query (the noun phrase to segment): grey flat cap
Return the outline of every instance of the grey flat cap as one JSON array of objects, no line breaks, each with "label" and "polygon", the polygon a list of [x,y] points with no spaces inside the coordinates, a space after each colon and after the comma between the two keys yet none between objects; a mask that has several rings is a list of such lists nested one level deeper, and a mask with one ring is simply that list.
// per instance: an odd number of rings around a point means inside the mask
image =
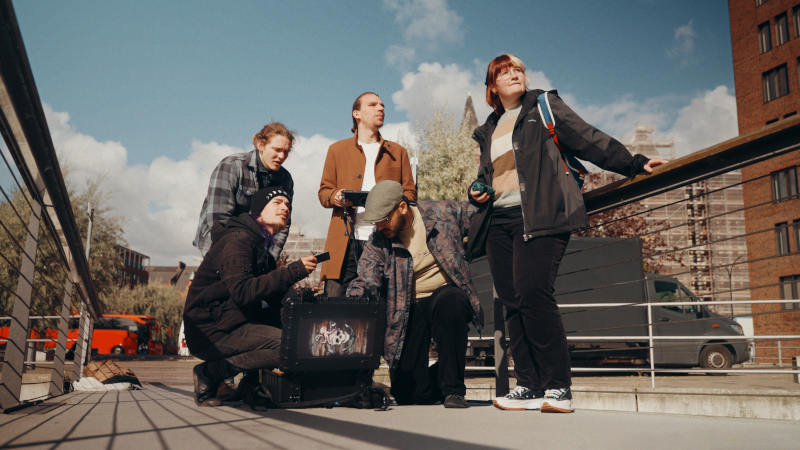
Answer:
[{"label": "grey flat cap", "polygon": [[389,180],[384,180],[377,183],[370,191],[367,197],[365,208],[364,220],[370,223],[376,223],[386,219],[394,208],[402,201],[403,189],[401,184],[395,181]]}]

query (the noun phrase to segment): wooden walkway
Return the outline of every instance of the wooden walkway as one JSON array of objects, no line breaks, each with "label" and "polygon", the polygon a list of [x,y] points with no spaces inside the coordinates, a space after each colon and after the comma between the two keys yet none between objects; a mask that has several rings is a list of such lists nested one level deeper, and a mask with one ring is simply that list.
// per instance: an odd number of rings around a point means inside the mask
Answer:
[{"label": "wooden walkway", "polygon": [[703,447],[708,448],[795,448],[800,438],[800,429],[796,422],[596,411],[581,411],[567,415],[500,411],[482,402],[463,410],[447,410],[439,406],[417,406],[395,407],[387,411],[358,410],[349,408],[253,411],[244,407],[198,408],[194,404],[189,386],[170,386],[158,383],[145,383],[144,390],[100,393],[73,393],[7,414],[0,414],[0,448],[65,449],[149,449],[264,448],[287,449],[427,448],[467,450],[501,448],[601,448],[638,449],[647,441],[648,450]]}]

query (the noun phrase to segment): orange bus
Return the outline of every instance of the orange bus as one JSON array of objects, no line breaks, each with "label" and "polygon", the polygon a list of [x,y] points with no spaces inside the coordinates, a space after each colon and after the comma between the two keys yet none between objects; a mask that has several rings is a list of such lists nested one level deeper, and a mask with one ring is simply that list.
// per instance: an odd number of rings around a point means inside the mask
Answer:
[{"label": "orange bus", "polygon": [[[161,355],[164,351],[161,326],[157,319],[151,316],[143,315],[117,314],[103,314],[94,324],[92,339],[92,353],[103,354],[125,354],[129,355],[142,354]],[[77,338],[78,319],[71,319],[67,338],[67,348],[71,350],[74,346]],[[49,328],[46,332],[46,337],[52,341],[45,343],[45,349],[55,348],[57,335],[57,330]]]}]

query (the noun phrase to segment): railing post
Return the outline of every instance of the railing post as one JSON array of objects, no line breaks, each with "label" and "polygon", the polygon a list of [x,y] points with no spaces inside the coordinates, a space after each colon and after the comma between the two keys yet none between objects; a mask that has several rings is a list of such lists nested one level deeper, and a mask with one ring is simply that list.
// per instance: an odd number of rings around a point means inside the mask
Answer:
[{"label": "railing post", "polygon": [[56,346],[54,351],[53,366],[51,373],[51,383],[49,393],[52,396],[59,395],[64,393],[64,367],[66,350],[68,333],[71,310],[71,299],[74,286],[71,278],[71,274],[67,274],[67,279],[64,285],[64,294],[62,304],[61,317],[59,321],[57,341]]},{"label": "railing post", "polygon": [[778,363],[778,367],[782,368],[783,367],[782,356],[782,352],[781,339],[777,340],[777,347]]},{"label": "railing post", "polygon": [[652,306],[648,300],[647,306],[648,322],[649,356],[650,362],[651,384],[651,388],[655,389],[655,378],[654,355],[654,350],[653,327],[652,310]]},{"label": "railing post", "polygon": [[[34,342],[26,341],[25,345],[24,370],[30,370],[35,369],[35,362],[36,352],[35,347],[36,343]],[[28,327],[28,335],[30,335],[32,328],[29,322]]]},{"label": "railing post", "polygon": [[9,335],[6,345],[4,363],[2,369],[0,383],[0,406],[3,410],[17,406],[22,402],[20,398],[27,345],[27,340],[30,334],[30,324],[29,319],[32,294],[33,287],[31,283],[34,277],[35,260],[37,252],[40,223],[41,205],[35,200],[32,204],[23,254],[20,255],[20,268],[9,330]]},{"label": "railing post", "polygon": [[505,323],[502,303],[499,301],[493,288],[494,303],[493,305],[494,327],[494,346],[495,368],[496,379],[495,382],[495,396],[500,397],[505,396],[509,391],[508,363],[507,358],[507,345],[505,329]]},{"label": "railing post", "polygon": [[87,346],[89,343],[88,337],[89,333],[89,316],[86,305],[82,300],[81,302],[77,341],[76,340],[73,363],[73,382],[81,379],[86,356]]}]

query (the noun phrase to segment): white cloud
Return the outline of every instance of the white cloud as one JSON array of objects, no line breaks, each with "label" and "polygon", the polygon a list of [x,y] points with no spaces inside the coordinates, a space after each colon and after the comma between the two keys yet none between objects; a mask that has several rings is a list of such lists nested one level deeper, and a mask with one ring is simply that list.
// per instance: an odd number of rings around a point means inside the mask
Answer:
[{"label": "white cloud", "polygon": [[380,131],[383,138],[389,140],[400,143],[402,145],[407,147],[412,146],[417,143],[418,136],[416,135],[409,122],[399,122],[397,123],[385,123]]},{"label": "white cloud", "polygon": [[386,61],[390,64],[402,67],[412,61],[415,56],[417,47],[427,50],[436,49],[441,45],[461,42],[464,36],[463,19],[454,11],[448,7],[446,0],[384,0],[384,6],[395,15],[395,22],[402,28],[403,44],[390,45],[385,54]]},{"label": "white cloud", "polygon": [[[212,142],[192,142],[188,156],[183,161],[160,156],[147,165],[127,165],[127,151],[119,142],[109,141],[101,142],[74,129],[67,113],[55,112],[46,104],[45,110],[54,143],[63,167],[68,168],[68,182],[80,191],[88,182],[102,177],[102,188],[110,195],[109,204],[114,214],[122,216],[126,239],[132,248],[150,256],[153,265],[174,265],[179,259],[192,265],[200,262],[199,252],[191,245],[212,170],[223,157],[246,149]],[[324,237],[331,212],[320,207],[316,194],[327,149],[333,140],[316,135],[309,138],[299,137],[286,163],[295,181],[295,208],[293,212],[293,223],[299,225],[306,235]]]},{"label": "white cloud", "polygon": [[[217,163],[227,155],[248,150],[214,142],[192,142],[188,156],[180,161],[165,156],[158,157],[147,165],[127,165],[127,151],[121,143],[113,141],[100,142],[91,136],[78,132],[70,123],[70,114],[54,111],[46,104],[45,111],[51,133],[62,167],[68,169],[68,182],[80,192],[89,182],[101,178],[103,190],[109,194],[109,206],[114,214],[122,216],[125,237],[132,248],[150,256],[152,265],[174,265],[180,260],[190,264],[199,264],[201,259],[198,251],[191,245],[197,226],[201,207],[206,194],[210,175]],[[321,135],[308,137],[298,136],[285,166],[293,176],[295,187],[292,216],[293,226],[298,226],[307,237],[325,237],[331,212],[319,204],[317,193],[327,150],[334,140]],[[416,139],[407,122],[386,124],[381,130],[385,138],[405,143],[412,142]]]},{"label": "white cloud", "polygon": [[335,141],[321,135],[314,135],[308,138],[298,137],[291,153],[285,164],[285,168],[291,173],[294,181],[294,190],[292,220],[293,226],[298,226],[307,237],[325,237],[330,219],[331,210],[323,208],[319,202],[317,194],[328,147]]},{"label": "white cloud", "polygon": [[712,90],[704,92],[692,99],[689,104],[679,110],[677,118],[672,127],[664,133],[675,138],[677,156],[689,154],[734,137],[738,136],[738,128],[736,104],[735,96],[726,87],[721,85]]},{"label": "white cloud", "polygon": [[623,137],[632,134],[634,127],[638,124],[647,124],[661,130],[671,122],[670,113],[664,103],[657,99],[638,100],[629,95],[623,96],[611,103],[600,105],[587,105],[583,104],[571,94],[560,93],[563,100],[587,122],[609,134],[624,141]]},{"label": "white cloud", "polygon": [[672,46],[666,50],[667,55],[672,58],[678,60],[682,64],[688,63],[688,58],[692,55],[694,48],[694,41],[696,34],[693,28],[693,21],[691,20],[686,24],[675,29]]},{"label": "white cloud", "polygon": [[688,100],[688,105],[684,101],[676,107],[674,101],[669,102],[664,98],[656,98],[637,100],[630,96],[624,96],[617,101],[604,105],[581,105],[569,93],[561,97],[586,121],[623,142],[629,142],[637,125],[645,125],[654,129],[654,136],[656,140],[674,141],[674,156],[679,157],[700,150],[738,135],[737,115],[735,97],[726,87],[721,85],[711,90],[700,92]]},{"label": "white cloud", "polygon": [[490,111],[482,100],[484,89],[483,85],[472,72],[463,69],[456,64],[451,64],[443,66],[439,63],[421,63],[416,72],[406,73],[402,78],[402,89],[392,94],[392,99],[398,109],[406,111],[408,120],[415,125],[430,117],[435,108],[441,108],[455,117],[460,118],[468,94],[472,95],[479,119],[485,118]]},{"label": "white cloud", "polygon": [[404,67],[412,62],[415,56],[415,49],[408,46],[396,45],[392,45],[386,50],[385,57],[386,62],[391,65]]},{"label": "white cloud", "polygon": [[[685,101],[681,101],[672,96],[638,99],[626,94],[611,103],[599,105],[585,104],[568,92],[560,92],[561,96],[570,107],[589,123],[624,142],[629,142],[637,125],[653,126],[656,140],[673,140],[675,144],[675,157],[682,156],[738,135],[735,96],[724,86],[719,86],[711,90],[698,93]],[[478,75],[479,63],[474,70],[464,69],[455,64],[423,63],[414,71],[405,74],[402,79],[402,89],[393,93],[392,98],[398,109],[405,110],[413,128],[430,117],[434,108],[442,108],[458,119],[462,112],[466,95],[471,92],[479,121],[483,121],[490,111],[483,98],[484,88],[482,81],[483,75]],[[529,87],[535,88],[552,89],[551,83],[544,73],[528,70]]]},{"label": "white cloud", "polygon": [[[456,64],[443,65],[437,62],[420,64],[416,71],[406,73],[402,78],[402,89],[392,94],[392,99],[398,109],[406,111],[408,119],[414,126],[428,119],[436,108],[442,109],[457,119],[461,118],[467,95],[471,95],[479,122],[483,121],[491,111],[485,100],[484,74],[471,70],[463,68]],[[543,72],[527,70],[528,86],[543,89],[552,89],[551,83]]]},{"label": "white cloud", "polygon": [[[224,156],[244,149],[213,142],[191,142],[188,156],[181,160],[160,156],[147,165],[127,165],[127,151],[121,143],[114,141],[99,141],[93,137],[79,132],[70,124],[69,114],[55,111],[44,105],[49,127],[63,167],[69,169],[69,183],[79,190],[89,181],[102,177],[104,190],[111,194],[110,205],[116,213],[125,217],[125,236],[132,248],[149,255],[153,265],[174,265],[179,259],[193,265],[200,262],[199,253],[191,246],[211,171]],[[699,93],[677,108],[660,98],[639,100],[627,95],[608,105],[583,105],[567,92],[561,96],[588,122],[625,142],[637,124],[654,126],[657,138],[674,139],[676,156],[681,156],[736,136],[737,128],[735,97],[724,85]],[[460,118],[467,93],[472,93],[479,120],[483,121],[490,110],[483,100],[483,85],[477,75],[456,65],[420,64],[417,71],[403,76],[403,88],[391,96],[399,109],[406,110],[411,120],[424,120],[438,104]],[[295,181],[293,221],[308,236],[325,237],[331,211],[320,206],[316,195],[327,149],[334,140],[320,135],[299,137],[286,164]],[[412,122],[386,123],[382,130],[383,137],[408,145],[416,140]],[[529,72],[529,78],[538,80],[533,86],[551,87],[547,78],[542,72]]]}]

